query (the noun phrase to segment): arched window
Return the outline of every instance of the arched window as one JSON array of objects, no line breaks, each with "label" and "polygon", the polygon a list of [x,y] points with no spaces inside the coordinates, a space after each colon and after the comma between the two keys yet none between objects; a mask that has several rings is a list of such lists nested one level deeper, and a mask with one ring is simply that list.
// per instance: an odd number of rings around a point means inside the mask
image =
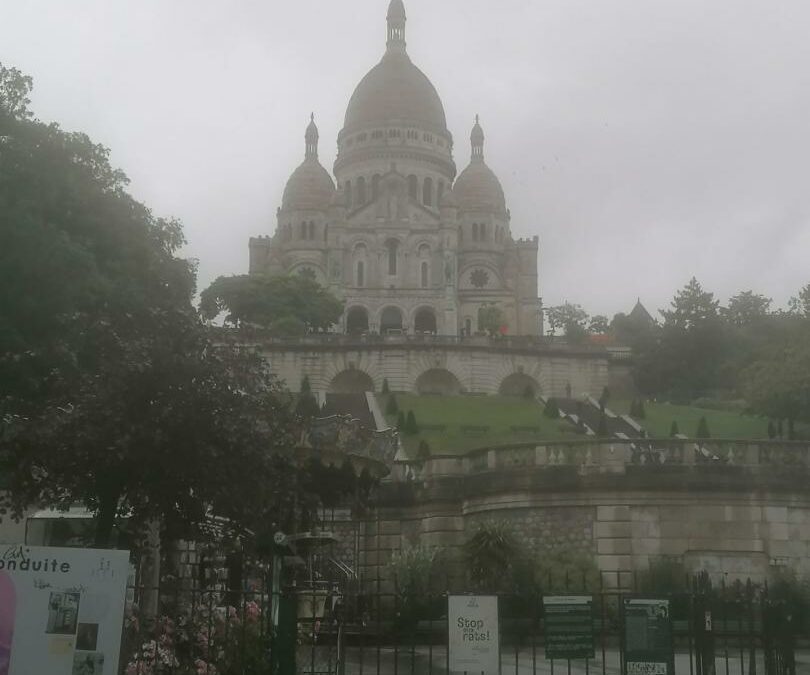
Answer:
[{"label": "arched window", "polygon": [[310,221],[309,224],[309,239],[311,240],[315,240],[315,225],[314,221]]},{"label": "arched window", "polygon": [[398,240],[389,240],[386,244],[388,255],[388,274],[393,276],[397,274]]},{"label": "arched window", "polygon": [[474,241],[478,241],[479,237],[479,227],[477,223],[473,223],[472,228],[472,240]]},{"label": "arched window", "polygon": [[356,285],[359,287],[364,287],[365,283],[364,272],[365,272],[364,261],[357,261],[356,272]]},{"label": "arched window", "polygon": [[470,336],[472,333],[472,323],[470,318],[466,318],[465,321],[465,335]]},{"label": "arched window", "polygon": [[361,206],[366,203],[366,185],[365,178],[361,176],[357,180],[357,205]]},{"label": "arched window", "polygon": [[443,180],[439,180],[437,186],[437,201],[436,199],[437,206],[441,206],[441,203],[444,191],[445,185]]},{"label": "arched window", "polygon": [[302,222],[300,226],[300,239],[306,240],[307,236],[307,224],[306,222]]},{"label": "arched window", "polygon": [[433,198],[433,183],[431,177],[427,177],[424,179],[423,190],[423,204],[427,206],[432,206]]},{"label": "arched window", "polygon": [[372,178],[372,185],[371,183],[372,190],[372,201],[376,201],[379,196],[379,184],[381,178],[379,174],[375,174]]},{"label": "arched window", "polygon": [[418,200],[418,178],[414,175],[410,175],[408,178],[408,193],[410,198],[414,200]]},{"label": "arched window", "polygon": [[421,264],[421,268],[420,279],[421,288],[427,288],[429,284],[429,266],[427,261],[423,261]]},{"label": "arched window", "polygon": [[351,209],[352,206],[352,185],[349,179],[345,184],[345,192],[346,206]]}]

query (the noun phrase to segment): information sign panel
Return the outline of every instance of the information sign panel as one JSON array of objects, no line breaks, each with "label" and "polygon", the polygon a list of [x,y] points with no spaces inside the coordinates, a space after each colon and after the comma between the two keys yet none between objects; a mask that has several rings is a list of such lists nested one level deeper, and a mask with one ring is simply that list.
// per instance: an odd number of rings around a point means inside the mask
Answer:
[{"label": "information sign panel", "polygon": [[546,659],[581,659],[594,658],[595,654],[593,622],[593,596],[543,596],[545,652]]},{"label": "information sign panel", "polygon": [[500,671],[498,600],[497,596],[448,596],[448,634],[449,668],[451,672],[458,673],[497,675]]},{"label": "information sign panel", "polygon": [[129,567],[129,552],[116,551],[0,545],[0,675],[113,675],[117,673]]},{"label": "information sign panel", "polygon": [[625,671],[626,675],[674,675],[674,654],[669,600],[657,598],[623,598],[624,649]]}]

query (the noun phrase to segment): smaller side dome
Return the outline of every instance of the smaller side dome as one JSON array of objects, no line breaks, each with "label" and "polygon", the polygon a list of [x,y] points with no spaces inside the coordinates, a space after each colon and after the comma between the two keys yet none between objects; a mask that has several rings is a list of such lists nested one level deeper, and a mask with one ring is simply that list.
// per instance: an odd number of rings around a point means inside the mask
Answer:
[{"label": "smaller side dome", "polygon": [[282,199],[282,210],[326,210],[329,206],[335,192],[335,187],[331,177],[318,160],[318,145],[319,135],[313,114],[305,133],[305,160],[293,173],[289,179],[285,188]]},{"label": "smaller side dome", "polygon": [[487,165],[484,160],[483,149],[485,137],[477,115],[471,134],[471,143],[472,151],[470,164],[458,177],[453,187],[453,191],[462,210],[491,211],[502,213],[506,212],[505,196],[500,182],[496,175]]}]

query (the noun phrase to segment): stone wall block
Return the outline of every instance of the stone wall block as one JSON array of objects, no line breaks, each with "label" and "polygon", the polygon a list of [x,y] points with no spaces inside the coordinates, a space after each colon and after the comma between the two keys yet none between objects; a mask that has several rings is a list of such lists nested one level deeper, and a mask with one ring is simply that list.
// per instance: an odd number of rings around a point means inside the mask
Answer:
[{"label": "stone wall block", "polygon": [[611,506],[597,506],[597,521],[627,521],[631,520],[631,515],[630,507],[626,505],[615,505]]},{"label": "stone wall block", "polygon": [[608,538],[628,538],[632,537],[632,524],[629,522],[608,522],[599,521],[595,523],[595,536],[597,539]]},{"label": "stone wall block", "polygon": [[464,521],[463,517],[440,517],[429,517],[422,519],[421,523],[422,531],[426,532],[443,531],[447,532],[452,531],[464,531]]},{"label": "stone wall block", "polygon": [[601,571],[628,571],[632,569],[632,555],[600,555],[597,556],[597,565]]},{"label": "stone wall block", "polygon": [[662,552],[662,540],[657,537],[646,537],[632,540],[632,552],[637,555],[644,555],[649,556],[660,555]]},{"label": "stone wall block", "polygon": [[773,523],[788,523],[788,511],[787,507],[765,506],[763,510],[763,518],[766,522]]},{"label": "stone wall block", "polygon": [[[402,528],[401,521],[397,520],[379,520],[379,533],[391,535],[393,534],[400,535]],[[375,534],[377,531],[373,524],[370,531]]]},{"label": "stone wall block", "polygon": [[785,541],[789,539],[789,535],[788,524],[785,522],[770,522],[768,525],[768,536],[771,541]]},{"label": "stone wall block", "polygon": [[634,541],[627,539],[599,539],[597,542],[597,554],[620,555],[630,554],[634,552]]}]

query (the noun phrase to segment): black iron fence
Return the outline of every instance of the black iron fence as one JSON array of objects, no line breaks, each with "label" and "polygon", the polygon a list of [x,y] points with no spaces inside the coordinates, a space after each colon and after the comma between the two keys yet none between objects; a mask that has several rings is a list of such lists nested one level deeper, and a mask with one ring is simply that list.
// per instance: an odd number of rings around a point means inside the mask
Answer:
[{"label": "black iron fence", "polygon": [[[365,590],[359,583],[348,589],[325,582],[274,590],[271,569],[241,581],[239,590],[230,590],[225,583],[212,588],[189,588],[131,589],[137,601],[126,621],[120,672],[129,675],[294,675],[440,675],[452,672],[448,644],[448,593],[439,591],[412,595],[396,591],[384,592],[379,582]],[[571,674],[634,675],[790,675],[810,671],[807,609],[792,596],[752,582],[712,585],[706,576],[666,589],[644,575],[614,573],[594,583],[593,579],[570,577],[552,592],[501,593],[498,597],[499,669],[503,675]],[[655,598],[666,601],[671,638],[671,658],[665,671],[635,663],[627,667],[630,631],[625,608],[632,598]],[[551,642],[560,643],[544,606],[550,597],[591,598],[584,628],[580,623],[578,640],[592,640],[592,649],[585,658],[552,658]]]}]

